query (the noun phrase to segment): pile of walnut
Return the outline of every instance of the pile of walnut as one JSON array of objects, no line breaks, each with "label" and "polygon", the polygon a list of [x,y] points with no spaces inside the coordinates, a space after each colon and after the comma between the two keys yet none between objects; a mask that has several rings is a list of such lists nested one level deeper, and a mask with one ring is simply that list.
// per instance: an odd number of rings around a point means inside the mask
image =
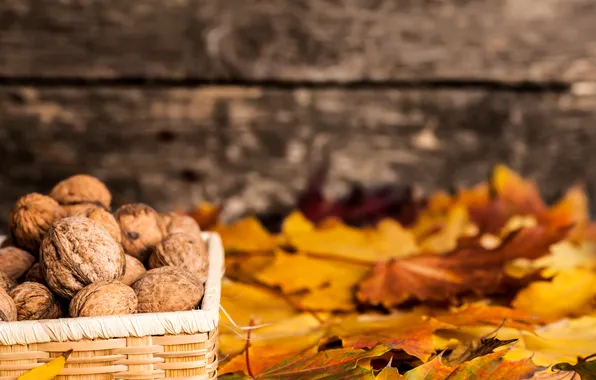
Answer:
[{"label": "pile of walnut", "polygon": [[25,195],[18,200],[12,209],[9,222],[10,234],[0,249],[0,321],[53,319],[67,316],[82,317],[189,310],[198,308],[203,295],[209,263],[205,245],[201,239],[199,226],[191,217],[175,213],[159,214],[146,204],[127,204],[110,214],[111,194],[104,184],[96,178],[85,175],[76,175],[57,184],[48,196],[36,193]]}]

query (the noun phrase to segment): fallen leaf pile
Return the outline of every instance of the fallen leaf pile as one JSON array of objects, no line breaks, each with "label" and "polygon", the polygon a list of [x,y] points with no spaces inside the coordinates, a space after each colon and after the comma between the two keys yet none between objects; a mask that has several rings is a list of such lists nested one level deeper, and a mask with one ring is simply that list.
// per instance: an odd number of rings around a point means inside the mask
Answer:
[{"label": "fallen leaf pile", "polygon": [[220,233],[226,252],[226,277],[223,282],[220,330],[220,377],[232,379],[567,379],[596,379],[596,282],[596,226],[590,221],[587,196],[580,186],[573,187],[552,207],[543,202],[536,185],[503,166],[496,166],[488,182],[450,193],[438,192],[423,200],[410,189],[366,191],[358,188],[345,199],[334,201],[322,196],[322,178],[318,175],[299,199],[297,209],[281,218],[277,226],[253,216],[225,225],[218,220],[219,207],[203,204],[191,212],[203,228]]}]

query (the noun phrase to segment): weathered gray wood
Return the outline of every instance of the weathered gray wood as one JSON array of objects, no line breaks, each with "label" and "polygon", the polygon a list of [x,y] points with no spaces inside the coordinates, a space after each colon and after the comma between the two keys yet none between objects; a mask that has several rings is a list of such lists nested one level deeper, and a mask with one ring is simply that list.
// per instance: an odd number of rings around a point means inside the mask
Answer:
[{"label": "weathered gray wood", "polygon": [[596,98],[565,95],[540,95],[475,91],[317,90],[264,90],[259,88],[219,87],[198,89],[66,88],[44,89],[10,87],[0,89],[0,222],[5,223],[8,209],[17,197],[31,191],[48,191],[56,181],[74,173],[89,172],[105,180],[114,191],[116,203],[143,201],[163,210],[178,206],[185,207],[201,200],[226,200],[228,215],[292,203],[296,191],[303,186],[310,171],[327,158],[331,164],[330,192],[340,192],[347,180],[356,180],[370,186],[387,182],[417,183],[426,190],[458,184],[469,184],[484,178],[491,164],[502,161],[536,178],[547,197],[552,198],[563,188],[578,180],[587,181],[593,196],[596,191]]},{"label": "weathered gray wood", "polygon": [[169,1],[149,0],[130,1],[110,0],[5,0],[0,3],[0,76],[10,77],[141,78],[150,77],[169,78],[310,81],[422,80],[449,79],[520,81],[563,81],[596,80],[596,22],[596,2],[589,0],[348,0],[329,1],[309,0],[173,0]]}]

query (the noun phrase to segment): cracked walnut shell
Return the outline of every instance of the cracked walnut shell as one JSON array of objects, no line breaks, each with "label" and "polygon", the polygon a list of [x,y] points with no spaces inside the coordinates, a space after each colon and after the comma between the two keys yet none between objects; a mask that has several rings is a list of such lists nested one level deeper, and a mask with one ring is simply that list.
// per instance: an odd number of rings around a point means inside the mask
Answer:
[{"label": "cracked walnut shell", "polygon": [[138,301],[137,312],[142,313],[165,312],[191,310],[197,308],[204,294],[204,287],[202,283],[197,280],[193,274],[184,268],[169,266],[165,266],[160,268],[149,270],[136,281],[132,287],[137,295]]},{"label": "cracked walnut shell", "polygon": [[47,196],[36,193],[31,193],[20,198],[15,204],[12,209],[9,221],[9,228],[15,245],[26,250],[35,255],[37,255],[44,236],[54,223],[63,217],[63,211],[60,205],[53,199]]},{"label": "cracked walnut shell", "polygon": [[149,260],[149,268],[153,269],[165,266],[176,266],[184,268],[188,270],[195,275],[198,281],[202,283],[206,281],[209,267],[209,259],[207,254],[203,247],[200,237],[193,236],[186,233],[174,233],[165,238],[162,242],[155,246]]},{"label": "cracked walnut shell", "polygon": [[125,256],[122,248],[98,222],[81,216],[74,216],[65,218],[56,223],[44,238],[40,251],[40,261],[43,275],[50,289],[59,296],[69,299],[86,286],[94,282],[103,281],[119,280],[123,277],[125,269]]},{"label": "cracked walnut shell", "polygon": [[17,312],[15,303],[8,293],[4,290],[0,288],[0,321],[6,321],[4,322],[13,321],[17,321]]},{"label": "cracked walnut shell", "polygon": [[159,243],[167,235],[165,227],[158,213],[152,208],[144,204],[137,203],[125,205],[119,208],[114,215],[120,226],[122,239],[122,244],[126,253],[138,259],[142,262],[146,262],[152,247]]},{"label": "cracked walnut shell", "polygon": [[87,203],[98,205],[109,211],[112,198],[111,194],[105,184],[95,177],[89,175],[79,174],[70,177],[58,183],[51,191],[49,195],[58,202],[63,205],[74,205]]},{"label": "cracked walnut shell", "polygon": [[58,300],[50,290],[45,286],[36,282],[24,282],[11,290],[10,295],[15,303],[17,311],[17,320],[30,320],[53,319],[62,317],[62,309]]},{"label": "cracked walnut shell", "polygon": [[118,281],[103,281],[90,284],[77,293],[71,301],[68,314],[72,317],[86,317],[131,314],[135,313],[137,306],[137,297],[132,288]]},{"label": "cracked walnut shell", "polygon": [[33,265],[36,258],[26,251],[15,247],[6,247],[0,249],[0,270],[13,279],[17,280]]}]

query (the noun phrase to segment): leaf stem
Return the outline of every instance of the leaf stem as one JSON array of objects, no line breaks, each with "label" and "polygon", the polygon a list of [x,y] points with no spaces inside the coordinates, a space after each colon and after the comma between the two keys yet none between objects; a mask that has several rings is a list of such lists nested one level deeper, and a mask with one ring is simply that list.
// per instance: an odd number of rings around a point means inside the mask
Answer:
[{"label": "leaf stem", "polygon": [[[252,329],[248,329],[247,336],[245,348],[245,358],[247,370],[247,372],[251,379],[255,379],[255,377],[252,372],[252,370],[250,364],[249,352]],[[251,318],[249,322],[250,327],[254,326],[254,320]]]}]

